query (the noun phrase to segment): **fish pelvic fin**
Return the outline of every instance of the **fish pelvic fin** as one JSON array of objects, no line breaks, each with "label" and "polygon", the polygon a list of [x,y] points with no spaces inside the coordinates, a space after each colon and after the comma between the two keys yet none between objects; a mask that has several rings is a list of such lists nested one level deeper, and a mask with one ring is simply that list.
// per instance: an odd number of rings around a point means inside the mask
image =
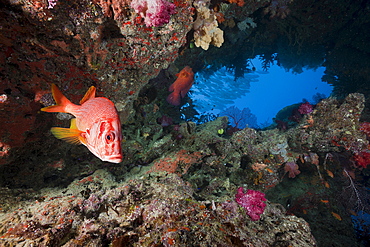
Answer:
[{"label": "fish pelvic fin", "polygon": [[83,104],[84,103],[90,99],[95,98],[96,90],[97,89],[93,86],[91,86],[85,94],[83,98],[80,100],[80,104]]},{"label": "fish pelvic fin", "polygon": [[70,129],[78,130],[76,122],[76,118],[72,118],[71,121],[70,125]]},{"label": "fish pelvic fin", "polygon": [[50,112],[67,112],[66,109],[67,106],[72,105],[73,105],[62,93],[55,84],[52,84],[52,94],[54,99],[56,103],[57,104],[52,106],[41,108],[41,111]]},{"label": "fish pelvic fin", "polygon": [[81,131],[77,130],[78,129],[62,128],[58,127],[54,127],[50,129],[52,133],[56,138],[61,139],[71,144],[75,144],[77,145],[82,143],[80,139],[80,137]]}]

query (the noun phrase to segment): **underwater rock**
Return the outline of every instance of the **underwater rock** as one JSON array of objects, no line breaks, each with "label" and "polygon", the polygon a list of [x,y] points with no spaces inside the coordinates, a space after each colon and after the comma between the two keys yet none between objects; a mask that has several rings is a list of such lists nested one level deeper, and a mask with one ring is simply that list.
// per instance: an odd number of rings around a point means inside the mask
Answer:
[{"label": "underwater rock", "polygon": [[178,130],[179,134],[181,134],[184,138],[188,138],[194,134],[195,132],[196,123],[189,121],[190,122],[181,123],[179,126]]},{"label": "underwater rock", "polygon": [[101,170],[88,177],[74,182],[66,189],[44,190],[43,194],[35,195],[36,201],[30,199],[22,205],[14,205],[17,210],[0,215],[0,245],[5,246],[23,245],[48,246],[98,246],[103,244],[107,245],[124,241],[129,241],[132,245],[149,246],[157,245],[186,246],[194,245],[205,246],[217,245],[222,246],[232,246],[237,242],[242,246],[272,246],[283,242],[287,245],[298,246],[315,246],[315,242],[308,225],[303,219],[286,214],[281,205],[268,203],[260,221],[251,221],[246,213],[238,208],[237,202],[230,201],[199,201],[195,199],[193,189],[177,175],[150,174],[138,179],[134,179],[127,183],[116,183],[108,173]]},{"label": "underwater rock", "polygon": [[307,115],[305,119],[306,123],[299,126],[301,127],[288,130],[287,135],[289,146],[294,150],[302,152],[338,152],[346,150],[357,153],[367,148],[368,142],[364,133],[360,131],[361,126],[359,120],[364,107],[365,98],[363,94],[354,93],[348,95],[342,102],[333,98],[324,99],[316,105],[316,107],[313,112]]}]

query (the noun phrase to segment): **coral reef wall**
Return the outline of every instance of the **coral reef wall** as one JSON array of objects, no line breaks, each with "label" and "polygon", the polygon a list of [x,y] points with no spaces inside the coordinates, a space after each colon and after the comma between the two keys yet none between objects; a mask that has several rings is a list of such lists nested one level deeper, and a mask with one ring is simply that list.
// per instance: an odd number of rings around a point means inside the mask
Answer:
[{"label": "coral reef wall", "polygon": [[5,160],[14,148],[22,147],[27,142],[40,139],[50,126],[37,124],[51,118],[38,113],[42,103],[50,104],[44,96],[48,91],[51,83],[57,84],[73,102],[78,102],[88,87],[94,85],[98,88],[99,94],[111,99],[115,104],[123,121],[127,119],[131,110],[133,101],[142,87],[162,69],[167,67],[178,55],[178,50],[186,41],[186,35],[191,28],[193,10],[190,1],[177,1],[170,3],[174,10],[168,13],[162,25],[158,27],[147,27],[142,16],[134,11],[128,0],[104,1],[73,1],[61,0],[57,1],[25,0],[10,1],[2,0],[0,11],[0,82],[1,106],[0,117],[6,127],[0,130],[0,164],[8,163]]}]

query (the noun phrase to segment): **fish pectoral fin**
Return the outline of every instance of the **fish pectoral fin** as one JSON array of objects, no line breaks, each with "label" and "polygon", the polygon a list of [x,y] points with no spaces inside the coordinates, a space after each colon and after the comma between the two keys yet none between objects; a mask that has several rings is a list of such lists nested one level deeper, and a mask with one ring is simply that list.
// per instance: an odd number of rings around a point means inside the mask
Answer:
[{"label": "fish pectoral fin", "polygon": [[90,99],[95,98],[96,90],[97,89],[93,86],[91,86],[85,94],[83,98],[80,100],[80,104],[83,104],[84,103]]},{"label": "fish pectoral fin", "polygon": [[[56,138],[61,139],[69,143],[74,144],[80,144],[82,143],[81,136],[82,131],[78,130],[79,129],[63,128],[58,127],[54,127],[50,129],[52,133]],[[86,141],[85,138],[84,141]]]},{"label": "fish pectoral fin", "polygon": [[[83,144],[85,145],[87,144],[86,137],[85,133],[81,131],[77,128],[76,119],[77,118],[73,118],[72,120],[71,118],[70,130],[73,131],[77,131],[79,132],[78,141]],[[78,142],[77,144],[79,144]]]}]

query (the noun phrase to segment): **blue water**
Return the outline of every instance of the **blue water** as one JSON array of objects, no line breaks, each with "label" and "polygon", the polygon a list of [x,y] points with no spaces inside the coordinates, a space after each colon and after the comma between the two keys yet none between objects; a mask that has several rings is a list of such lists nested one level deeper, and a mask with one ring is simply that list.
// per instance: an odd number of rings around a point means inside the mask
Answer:
[{"label": "blue water", "polygon": [[298,103],[306,100],[313,104],[317,103],[312,97],[318,93],[329,97],[332,91],[332,86],[322,81],[321,78],[324,74],[325,67],[320,67],[314,70],[304,68],[302,73],[298,74],[294,74],[275,64],[271,65],[268,71],[264,71],[261,64],[261,60],[257,57],[251,61],[255,68],[255,71],[244,75],[244,78],[234,79],[233,73],[225,68],[222,68],[213,74],[206,70],[197,72],[195,78],[195,82],[191,90],[190,96],[193,100],[196,110],[201,114],[205,114],[209,113],[217,115],[229,107],[234,105],[240,109],[249,108],[253,114],[257,116],[257,123],[264,126],[272,123],[276,113],[286,106]]}]

